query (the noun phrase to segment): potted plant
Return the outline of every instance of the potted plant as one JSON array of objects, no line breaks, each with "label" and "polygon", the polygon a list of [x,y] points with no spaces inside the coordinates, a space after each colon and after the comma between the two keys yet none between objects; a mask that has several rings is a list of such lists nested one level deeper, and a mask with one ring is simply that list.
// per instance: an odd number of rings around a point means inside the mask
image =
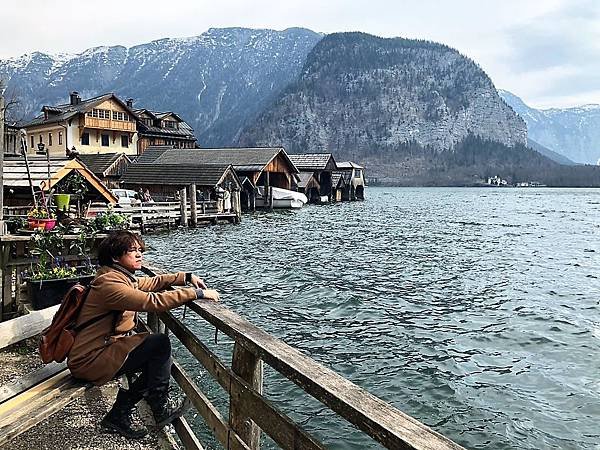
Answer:
[{"label": "potted plant", "polygon": [[130,217],[124,214],[118,213],[113,210],[111,206],[109,206],[106,212],[101,212],[97,214],[94,218],[92,222],[92,226],[95,230],[100,231],[109,231],[123,229],[128,229],[130,225]]},{"label": "potted plant", "polygon": [[78,172],[73,172],[57,183],[55,187],[54,201],[58,211],[68,211],[71,199],[76,197],[78,204],[78,212],[80,201],[89,191],[87,183],[84,177]]},{"label": "potted plant", "polygon": [[[60,303],[67,291],[78,282],[86,284],[92,280],[95,268],[91,263],[89,256],[87,242],[87,235],[83,233],[67,248],[63,234],[59,231],[59,233],[38,232],[32,237],[30,254],[36,258],[36,262],[32,264],[30,270],[23,273],[22,277],[27,283],[29,296],[33,309],[38,310]],[[66,250],[74,250],[86,263],[82,266],[76,266],[68,264],[62,254]]]},{"label": "potted plant", "polygon": [[34,208],[28,212],[27,217],[29,228],[33,230],[43,230],[50,231],[55,227],[56,223],[56,219],[52,213],[48,209],[39,207],[38,208]]}]

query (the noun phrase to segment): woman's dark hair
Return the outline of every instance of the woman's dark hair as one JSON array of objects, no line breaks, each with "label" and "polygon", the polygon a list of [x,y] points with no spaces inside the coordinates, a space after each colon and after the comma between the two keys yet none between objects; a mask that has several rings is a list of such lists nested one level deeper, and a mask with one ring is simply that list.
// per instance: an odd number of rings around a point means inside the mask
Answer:
[{"label": "woman's dark hair", "polygon": [[113,259],[118,259],[126,253],[132,246],[139,245],[144,252],[145,250],[145,244],[140,236],[129,231],[121,230],[111,232],[106,238],[101,241],[98,248],[98,261],[101,266],[109,266],[113,264]]}]

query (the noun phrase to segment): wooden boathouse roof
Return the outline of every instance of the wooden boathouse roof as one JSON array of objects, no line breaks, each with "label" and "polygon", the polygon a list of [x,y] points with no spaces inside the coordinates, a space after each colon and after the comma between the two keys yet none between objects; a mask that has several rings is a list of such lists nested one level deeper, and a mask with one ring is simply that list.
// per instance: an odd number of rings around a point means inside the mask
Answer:
[{"label": "wooden boathouse roof", "polygon": [[129,165],[133,161],[124,153],[100,153],[96,154],[81,154],[76,157],[81,161],[95,174],[100,177],[106,177],[114,174],[118,171],[118,167],[120,164]]},{"label": "wooden boathouse roof", "polygon": [[350,161],[346,162],[343,162],[337,163],[337,168],[340,170],[362,169],[364,169],[364,167]]},{"label": "wooden boathouse roof", "polygon": [[137,163],[129,166],[120,181],[124,185],[153,185],[157,184],[182,186],[194,184],[198,186],[205,186],[214,187],[221,183],[226,176],[230,174],[242,185],[234,171],[232,165],[202,165],[196,164],[192,165],[182,164],[141,164]]},{"label": "wooden boathouse roof", "polygon": [[331,181],[333,190],[334,189],[339,189],[344,187],[348,182],[347,177],[348,179],[349,175],[350,174],[339,171],[333,171],[332,174]]},{"label": "wooden boathouse roof", "polygon": [[[62,179],[74,171],[78,172],[108,203],[116,203],[117,199],[94,173],[80,161],[66,158],[55,158],[53,157],[49,159],[50,165],[50,186],[51,188]],[[8,158],[4,160],[3,166],[4,188],[28,188],[29,184],[26,165],[22,158]],[[48,165],[45,157],[30,157],[28,161],[31,178],[34,187],[47,190],[48,173]]]},{"label": "wooden boathouse roof", "polygon": [[308,188],[315,187],[316,189],[320,189],[320,185],[314,176],[312,172],[300,172],[299,179],[297,184],[299,188],[307,189]]},{"label": "wooden boathouse roof", "polygon": [[292,154],[288,155],[294,164],[300,171],[307,170],[313,171],[318,170],[336,170],[337,166],[333,156],[331,153],[311,153],[307,154]]},{"label": "wooden boathouse roof", "polygon": [[144,164],[158,164],[203,165],[226,165],[231,164],[236,171],[247,172],[260,172],[272,161],[280,154],[289,163],[292,173],[298,173],[299,171],[282,147],[266,148],[228,148],[206,149],[176,149],[170,146],[151,146],[146,149],[142,155],[138,158],[137,162]]}]

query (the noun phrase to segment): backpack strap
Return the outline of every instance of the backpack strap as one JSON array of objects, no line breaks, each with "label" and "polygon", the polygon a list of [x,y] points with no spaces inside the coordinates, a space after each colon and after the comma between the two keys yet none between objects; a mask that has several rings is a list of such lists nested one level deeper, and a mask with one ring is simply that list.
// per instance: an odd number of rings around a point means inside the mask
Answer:
[{"label": "backpack strap", "polygon": [[83,329],[90,325],[114,313],[114,311],[108,311],[108,312],[90,319],[87,321],[73,328],[74,332],[79,332]]}]

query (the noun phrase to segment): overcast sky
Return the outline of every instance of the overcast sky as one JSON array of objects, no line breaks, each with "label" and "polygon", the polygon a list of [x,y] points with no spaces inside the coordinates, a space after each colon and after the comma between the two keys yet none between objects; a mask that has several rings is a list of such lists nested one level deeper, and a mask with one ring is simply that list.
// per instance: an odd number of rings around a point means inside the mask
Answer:
[{"label": "overcast sky", "polygon": [[381,36],[427,39],[447,44],[475,60],[491,77],[497,88],[509,90],[534,107],[564,107],[600,102],[600,0],[385,0],[352,1],[330,0],[277,1],[263,0],[159,1],[107,0],[100,2],[76,0],[20,0],[1,3],[0,58],[14,57],[33,51],[78,53],[90,47],[105,45],[123,45],[129,47],[165,37],[184,37],[198,35],[212,27],[240,27],[282,29],[290,27],[305,27],[319,32],[362,31]]}]

